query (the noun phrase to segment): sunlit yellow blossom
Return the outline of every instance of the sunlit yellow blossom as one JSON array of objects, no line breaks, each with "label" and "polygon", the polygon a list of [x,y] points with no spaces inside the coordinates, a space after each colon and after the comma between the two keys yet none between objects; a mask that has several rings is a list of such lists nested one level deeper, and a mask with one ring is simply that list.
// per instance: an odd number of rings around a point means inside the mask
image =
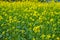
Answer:
[{"label": "sunlit yellow blossom", "polygon": [[12,12],[12,10],[8,10],[8,12]]},{"label": "sunlit yellow blossom", "polygon": [[41,17],[39,17],[39,22],[43,22],[43,18]]},{"label": "sunlit yellow blossom", "polygon": [[51,16],[54,16],[54,14],[55,13],[51,12]]},{"label": "sunlit yellow blossom", "polygon": [[44,33],[43,35],[42,33],[41,38],[44,39],[45,37]]},{"label": "sunlit yellow blossom", "polygon": [[34,37],[32,40],[36,40]]},{"label": "sunlit yellow blossom", "polygon": [[3,12],[4,17],[5,16],[8,16],[7,13]]},{"label": "sunlit yellow blossom", "polygon": [[49,33],[46,38],[46,39],[50,39],[51,37],[51,35]]},{"label": "sunlit yellow blossom", "polygon": [[4,15],[7,16],[7,14]]},{"label": "sunlit yellow blossom", "polygon": [[12,19],[12,16],[9,16],[9,19]]},{"label": "sunlit yellow blossom", "polygon": [[18,22],[18,20],[14,19],[12,20],[10,21],[12,22]]},{"label": "sunlit yellow blossom", "polygon": [[35,20],[31,17],[29,18],[33,21]]},{"label": "sunlit yellow blossom", "polygon": [[33,29],[33,30],[35,33],[40,32],[40,26],[35,26]]},{"label": "sunlit yellow blossom", "polygon": [[32,26],[32,23],[29,23],[29,26]]},{"label": "sunlit yellow blossom", "polygon": [[51,22],[47,21],[47,25],[48,24]]},{"label": "sunlit yellow blossom", "polygon": [[56,37],[55,36],[55,34],[52,34],[52,38]]},{"label": "sunlit yellow blossom", "polygon": [[23,11],[27,11],[29,9],[27,8]]},{"label": "sunlit yellow blossom", "polygon": [[17,22],[17,20],[14,20],[14,22]]},{"label": "sunlit yellow blossom", "polygon": [[58,37],[55,39],[60,40],[60,38]]},{"label": "sunlit yellow blossom", "polygon": [[5,31],[3,31],[2,33],[4,36],[5,32]]},{"label": "sunlit yellow blossom", "polygon": [[40,5],[39,3],[38,7],[42,6]]},{"label": "sunlit yellow blossom", "polygon": [[9,16],[9,23],[13,22],[12,21],[12,16]]},{"label": "sunlit yellow blossom", "polygon": [[33,16],[37,16],[36,12],[35,14],[34,12]]},{"label": "sunlit yellow blossom", "polygon": [[26,30],[21,30],[22,33],[26,32],[24,31]]},{"label": "sunlit yellow blossom", "polygon": [[17,17],[15,16],[12,18],[17,19]]},{"label": "sunlit yellow blossom", "polygon": [[1,17],[0,15],[0,22],[3,18],[2,15]]},{"label": "sunlit yellow blossom", "polygon": [[13,26],[12,29],[15,29],[15,26]]},{"label": "sunlit yellow blossom", "polygon": [[52,18],[51,17],[50,22],[53,22],[55,20]]},{"label": "sunlit yellow blossom", "polygon": [[59,13],[55,12],[54,12],[57,16]]},{"label": "sunlit yellow blossom", "polygon": [[4,24],[1,24],[2,27]]},{"label": "sunlit yellow blossom", "polygon": [[33,16],[37,16],[35,17],[39,16],[36,14],[39,14],[35,11],[34,10]]},{"label": "sunlit yellow blossom", "polygon": [[55,25],[57,24],[53,24],[53,27],[57,26]]}]

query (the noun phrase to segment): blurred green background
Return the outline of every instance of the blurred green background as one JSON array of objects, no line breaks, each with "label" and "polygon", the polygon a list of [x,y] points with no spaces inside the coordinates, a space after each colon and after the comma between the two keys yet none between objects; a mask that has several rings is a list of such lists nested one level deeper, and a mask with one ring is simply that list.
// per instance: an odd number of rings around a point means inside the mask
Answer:
[{"label": "blurred green background", "polygon": [[52,1],[59,2],[60,0],[0,0],[1,1],[10,1],[8,2],[12,1],[16,2],[14,1],[31,1],[34,2],[32,1],[37,2],[51,2]]}]

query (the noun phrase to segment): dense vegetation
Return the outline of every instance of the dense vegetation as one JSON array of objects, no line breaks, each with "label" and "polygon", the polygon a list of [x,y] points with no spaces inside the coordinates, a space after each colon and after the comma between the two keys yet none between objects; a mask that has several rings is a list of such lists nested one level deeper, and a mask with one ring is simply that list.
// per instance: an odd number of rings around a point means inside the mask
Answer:
[{"label": "dense vegetation", "polygon": [[0,1],[4,1],[13,2],[14,1],[15,2],[16,1],[21,1],[19,2],[23,1],[27,1],[36,2],[49,2],[53,1],[57,2],[60,1],[60,0],[0,0]]},{"label": "dense vegetation", "polygon": [[13,3],[5,2],[0,2],[0,40],[60,40],[60,3],[53,3],[55,2],[51,3],[41,3],[37,2],[39,3],[33,2],[11,2]]}]

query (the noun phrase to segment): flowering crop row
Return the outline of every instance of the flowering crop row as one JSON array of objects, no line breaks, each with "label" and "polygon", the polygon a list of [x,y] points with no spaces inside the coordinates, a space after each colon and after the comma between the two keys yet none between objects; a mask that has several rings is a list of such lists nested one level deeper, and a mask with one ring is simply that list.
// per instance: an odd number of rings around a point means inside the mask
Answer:
[{"label": "flowering crop row", "polygon": [[0,2],[0,40],[60,40],[60,3],[42,3],[28,2],[15,2],[11,3],[7,2]]}]

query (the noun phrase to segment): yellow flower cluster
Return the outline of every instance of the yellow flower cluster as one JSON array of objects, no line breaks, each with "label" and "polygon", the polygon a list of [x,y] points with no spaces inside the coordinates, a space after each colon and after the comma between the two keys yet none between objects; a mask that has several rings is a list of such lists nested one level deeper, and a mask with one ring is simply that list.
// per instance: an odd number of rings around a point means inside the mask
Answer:
[{"label": "yellow flower cluster", "polygon": [[35,33],[40,32],[40,26],[37,26],[33,28],[33,30]]},{"label": "yellow flower cluster", "polygon": [[2,15],[1,17],[0,15],[0,22],[3,18]]},{"label": "yellow flower cluster", "polygon": [[25,1],[27,2],[0,2],[0,40],[60,40],[60,3],[54,3],[56,2],[51,3],[53,2],[49,3],[45,3],[35,2]]}]

